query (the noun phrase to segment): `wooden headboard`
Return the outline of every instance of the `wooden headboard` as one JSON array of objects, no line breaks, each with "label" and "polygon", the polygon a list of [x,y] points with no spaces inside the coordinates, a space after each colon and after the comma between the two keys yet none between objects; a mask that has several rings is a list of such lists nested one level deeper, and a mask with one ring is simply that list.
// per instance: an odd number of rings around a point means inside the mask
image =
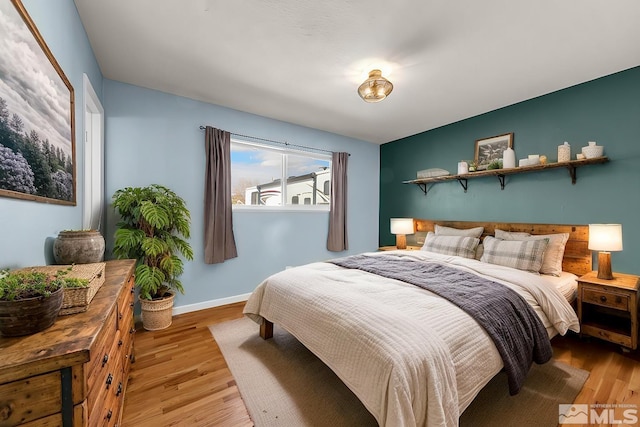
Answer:
[{"label": "wooden headboard", "polygon": [[473,222],[467,221],[454,221],[414,219],[414,225],[416,232],[424,232],[435,231],[435,224],[443,226],[466,229],[480,226],[484,227],[483,238],[488,235],[494,235],[494,230],[497,229],[514,232],[526,232],[532,234],[540,234],[569,233],[569,238],[565,248],[563,263],[563,271],[567,271],[580,276],[592,271],[592,253],[588,249],[589,225],[536,224],[524,223]]}]

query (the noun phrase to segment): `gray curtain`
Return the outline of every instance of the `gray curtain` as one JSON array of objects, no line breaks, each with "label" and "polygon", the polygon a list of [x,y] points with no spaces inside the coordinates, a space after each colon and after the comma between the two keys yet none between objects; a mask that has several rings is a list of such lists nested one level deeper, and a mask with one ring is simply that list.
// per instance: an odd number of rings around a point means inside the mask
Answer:
[{"label": "gray curtain", "polygon": [[204,241],[205,263],[210,264],[221,263],[228,259],[237,257],[237,252],[233,230],[231,196],[230,132],[225,131],[207,126],[205,132],[206,166],[205,176]]},{"label": "gray curtain", "polygon": [[329,220],[329,229],[327,243],[327,248],[329,251],[340,252],[348,249],[347,228],[346,220],[347,200],[347,164],[349,154],[344,152],[332,153],[331,178],[331,202]]}]

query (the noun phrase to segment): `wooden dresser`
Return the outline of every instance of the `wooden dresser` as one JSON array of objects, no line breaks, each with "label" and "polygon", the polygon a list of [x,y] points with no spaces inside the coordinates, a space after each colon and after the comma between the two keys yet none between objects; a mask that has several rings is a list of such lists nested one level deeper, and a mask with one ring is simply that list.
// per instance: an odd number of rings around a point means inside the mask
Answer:
[{"label": "wooden dresser", "polygon": [[130,365],[133,360],[133,338],[135,331],[133,320],[134,276],[135,260],[117,260],[106,262],[105,282],[95,296],[86,312],[59,317],[51,328],[30,336],[11,338],[0,337],[0,427],[19,425],[48,427],[57,426],[117,426],[120,422]]}]

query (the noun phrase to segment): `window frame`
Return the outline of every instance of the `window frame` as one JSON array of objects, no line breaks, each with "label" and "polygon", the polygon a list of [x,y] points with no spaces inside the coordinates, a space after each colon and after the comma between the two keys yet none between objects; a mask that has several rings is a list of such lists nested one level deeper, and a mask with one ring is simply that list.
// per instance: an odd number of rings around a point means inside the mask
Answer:
[{"label": "window frame", "polygon": [[[286,147],[279,147],[268,144],[243,140],[232,136],[231,141],[231,145],[237,144],[256,147],[262,150],[272,151],[282,155],[282,161],[280,179],[281,204],[276,206],[232,204],[232,211],[242,211],[246,212],[251,211],[262,212],[267,211],[272,212],[283,211],[290,212],[294,211],[305,212],[330,212],[330,202],[326,204],[307,205],[301,204],[287,204],[287,184],[288,156],[290,155],[306,157],[319,160],[326,160],[332,167],[332,158],[331,154],[323,154],[305,150],[293,149]],[[233,163],[231,162],[232,172],[233,170]]]}]

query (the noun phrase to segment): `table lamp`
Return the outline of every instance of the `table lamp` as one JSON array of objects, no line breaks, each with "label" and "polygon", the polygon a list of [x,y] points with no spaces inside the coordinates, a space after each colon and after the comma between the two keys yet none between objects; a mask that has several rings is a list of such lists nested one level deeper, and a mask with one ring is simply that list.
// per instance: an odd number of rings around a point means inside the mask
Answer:
[{"label": "table lamp", "polygon": [[598,279],[612,280],[613,278],[611,267],[610,251],[620,251],[623,249],[622,236],[622,226],[619,224],[589,224],[589,236],[588,249],[599,251],[598,256]]},{"label": "table lamp", "polygon": [[413,218],[390,218],[390,233],[396,235],[396,245],[397,249],[406,249],[406,234],[414,234],[414,225]]}]

